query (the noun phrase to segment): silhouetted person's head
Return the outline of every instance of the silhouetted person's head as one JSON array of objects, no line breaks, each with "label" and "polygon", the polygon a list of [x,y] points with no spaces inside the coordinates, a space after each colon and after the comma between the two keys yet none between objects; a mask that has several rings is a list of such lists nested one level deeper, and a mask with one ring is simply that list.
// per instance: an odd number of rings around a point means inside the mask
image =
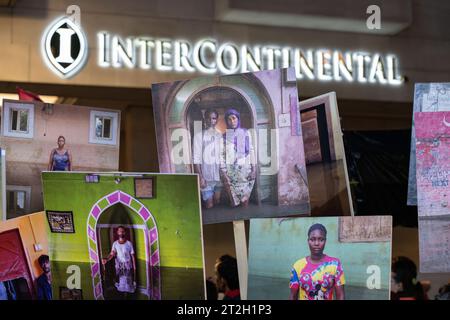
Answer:
[{"label": "silhouetted person's head", "polygon": [[393,262],[392,267],[392,272],[391,274],[393,282],[391,289],[395,293],[401,294],[403,296],[408,296],[413,297],[417,299],[422,299],[424,295],[423,289],[421,285],[417,280],[417,268],[415,263],[409,258],[400,256]]},{"label": "silhouetted person's head", "polygon": [[44,273],[49,273],[51,269],[50,266],[49,256],[47,255],[42,255],[38,257],[38,262]]},{"label": "silhouetted person's head", "polygon": [[218,293],[216,285],[214,282],[215,281],[211,278],[208,278],[206,281],[206,290],[207,300],[218,300]]},{"label": "silhouetted person's head", "polygon": [[224,292],[228,290],[234,290],[239,289],[239,281],[237,264],[237,260],[233,257],[229,255],[224,255],[217,259],[215,267],[217,279],[217,288],[219,292]]}]

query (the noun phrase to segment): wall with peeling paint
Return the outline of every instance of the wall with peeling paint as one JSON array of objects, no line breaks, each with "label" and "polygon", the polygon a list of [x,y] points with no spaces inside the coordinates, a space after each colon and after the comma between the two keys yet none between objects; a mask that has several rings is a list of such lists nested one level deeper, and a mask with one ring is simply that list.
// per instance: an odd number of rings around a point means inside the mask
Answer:
[{"label": "wall with peeling paint", "polygon": [[[0,138],[1,145],[6,151],[6,177],[7,185],[22,186],[31,186],[31,198],[30,207],[27,213],[43,210],[41,178],[41,172],[47,170],[50,156],[53,149],[57,147],[57,140],[60,135],[64,136],[66,140],[65,148],[72,153],[72,171],[115,171],[119,169],[120,121],[120,111],[100,108],[94,108],[72,105],[57,104],[53,105],[51,114],[44,111],[44,104],[40,102],[27,102],[21,101],[19,104],[34,105],[34,134],[32,139],[5,136],[3,132]],[[117,137],[117,145],[94,144],[89,142],[90,120],[90,114],[92,110],[118,112]],[[3,102],[5,106],[10,103],[18,103],[11,100]],[[14,213],[7,218],[17,217]]]},{"label": "wall with peeling paint", "polygon": [[[252,285],[252,277],[267,278],[278,286],[286,286],[279,288],[273,287],[274,299],[287,299],[289,292],[289,283],[291,267],[298,260],[310,254],[307,239],[307,232],[310,226],[315,223],[321,223],[328,229],[327,240],[324,253],[340,259],[343,267],[346,279],[346,287],[356,287],[366,289],[367,278],[371,275],[367,273],[368,267],[374,265],[379,266],[381,273],[381,290],[374,289],[369,291],[378,291],[375,297],[389,299],[389,293],[391,257],[391,241],[383,242],[365,242],[339,243],[339,217],[325,217],[323,218],[297,218],[275,219],[252,219],[250,226],[249,261],[249,298],[258,294],[262,287]],[[371,299],[371,293],[365,290],[366,298]]]}]

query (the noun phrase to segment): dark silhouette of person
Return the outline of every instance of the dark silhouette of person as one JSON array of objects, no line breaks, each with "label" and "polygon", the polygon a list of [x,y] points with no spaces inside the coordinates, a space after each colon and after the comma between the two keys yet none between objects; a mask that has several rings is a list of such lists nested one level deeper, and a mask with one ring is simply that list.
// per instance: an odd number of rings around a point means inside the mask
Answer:
[{"label": "dark silhouette of person", "polygon": [[213,279],[211,277],[206,280],[206,292],[207,300],[218,300],[218,292],[217,287]]},{"label": "dark silhouette of person", "polygon": [[229,255],[224,255],[218,258],[215,266],[216,276],[217,277],[216,284],[219,292],[225,293],[223,300],[241,300],[240,295],[239,282],[237,262],[236,258]]},{"label": "dark silhouette of person", "polygon": [[52,289],[51,284],[52,280],[51,275],[51,270],[50,263],[48,255],[42,255],[38,257],[38,262],[43,271],[43,272],[37,279],[37,294],[38,300],[52,300]]},{"label": "dark silhouette of person", "polygon": [[421,283],[417,281],[417,268],[415,263],[411,259],[401,256],[394,260],[392,266],[391,275],[392,279],[391,284],[391,300],[428,300],[428,298]]}]

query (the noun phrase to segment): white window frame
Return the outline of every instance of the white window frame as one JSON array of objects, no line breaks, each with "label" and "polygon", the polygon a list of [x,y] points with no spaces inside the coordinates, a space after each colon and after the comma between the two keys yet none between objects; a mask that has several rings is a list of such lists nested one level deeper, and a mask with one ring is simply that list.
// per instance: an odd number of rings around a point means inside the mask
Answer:
[{"label": "white window frame", "polygon": [[[31,186],[24,186],[10,185],[6,185],[6,196],[5,203],[7,203],[8,200],[9,202],[9,192],[25,192],[25,207],[24,209],[26,215],[30,212],[31,198],[31,193],[32,189]],[[9,214],[8,209],[6,209],[6,214],[8,215]],[[8,205],[6,204],[6,208],[8,208]]]},{"label": "white window frame", "polygon": [[[119,117],[119,112],[111,112],[96,110],[91,110],[90,113],[89,137],[89,143],[98,144],[113,145],[117,145],[117,137]],[[112,119],[110,129],[111,127],[111,138],[105,139],[96,137],[96,125],[95,121],[96,117],[107,117]]]},{"label": "white window frame", "polygon": [[[21,138],[25,138],[32,139],[34,136],[34,113],[35,105],[31,104],[17,103],[5,102],[3,105],[2,131],[4,136]],[[27,126],[28,132],[22,132],[12,131],[11,126],[11,110],[24,110],[28,111],[28,119]]]}]

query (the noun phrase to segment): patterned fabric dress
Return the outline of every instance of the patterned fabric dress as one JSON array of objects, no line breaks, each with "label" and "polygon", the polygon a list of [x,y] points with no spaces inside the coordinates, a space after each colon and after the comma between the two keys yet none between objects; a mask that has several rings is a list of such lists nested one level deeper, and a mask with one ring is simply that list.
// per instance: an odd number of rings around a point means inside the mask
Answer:
[{"label": "patterned fabric dress", "polygon": [[312,263],[308,258],[302,258],[295,263],[291,271],[290,288],[299,288],[298,300],[332,300],[334,288],[345,284],[345,277],[342,265],[339,259],[328,256],[325,256],[322,262],[317,264]]},{"label": "patterned fabric dress", "polygon": [[221,159],[221,171],[230,179],[230,200],[233,206],[239,205],[243,200],[249,200],[256,179],[248,179],[248,178],[252,171],[252,163],[254,163],[254,150],[250,134],[246,129],[240,128],[235,129],[228,129],[224,136],[224,146]]}]

